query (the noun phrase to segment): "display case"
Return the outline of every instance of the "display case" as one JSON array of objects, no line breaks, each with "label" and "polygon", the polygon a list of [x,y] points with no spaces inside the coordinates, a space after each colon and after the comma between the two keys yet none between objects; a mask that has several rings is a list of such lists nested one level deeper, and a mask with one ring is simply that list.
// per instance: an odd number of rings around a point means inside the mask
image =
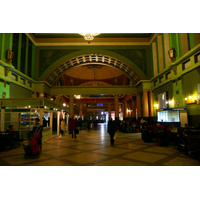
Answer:
[{"label": "display case", "polygon": [[39,118],[40,117],[38,113],[34,112],[21,112],[23,113],[19,113],[19,129],[20,137],[23,139],[28,137],[28,133],[32,130],[35,122],[35,118]]},{"label": "display case", "polygon": [[184,127],[186,123],[187,125],[188,123],[188,118],[187,109],[185,108],[179,108],[181,109],[175,108],[170,108],[166,109],[158,109],[157,112],[157,122],[167,124],[165,125],[169,125],[171,123],[176,124],[178,126]]},{"label": "display case", "polygon": [[5,114],[5,129],[6,129],[10,126],[8,125],[13,125],[13,127],[15,131],[19,131],[19,135],[20,139],[25,139],[28,137],[28,133],[33,129],[33,126],[35,122],[35,118],[40,117],[38,112],[36,110],[30,109],[6,109]]},{"label": "display case", "polygon": [[158,118],[157,119],[158,122],[180,122],[180,111],[178,110],[160,110],[162,111],[158,111],[157,114]]}]

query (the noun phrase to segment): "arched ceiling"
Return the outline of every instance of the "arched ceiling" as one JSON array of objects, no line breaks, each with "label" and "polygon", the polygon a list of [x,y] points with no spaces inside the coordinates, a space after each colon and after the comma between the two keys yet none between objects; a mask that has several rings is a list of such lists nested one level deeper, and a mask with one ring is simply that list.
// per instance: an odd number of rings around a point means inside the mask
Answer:
[{"label": "arched ceiling", "polygon": [[[122,73],[132,81],[133,85],[137,83],[141,80],[141,77],[139,73],[134,69],[133,68],[122,61],[116,58],[107,55],[97,54],[87,54],[85,55],[80,55],[76,57],[70,59],[61,63],[55,68],[49,74],[46,78],[46,80],[49,84],[54,85],[60,77],[74,69],[75,70],[78,66],[80,70],[83,65],[86,69],[88,68],[92,68],[88,72],[93,79],[97,76],[99,76],[95,72],[95,70],[99,70],[99,73],[103,75],[103,72],[101,72],[100,73],[101,69],[105,72],[106,66],[109,70],[108,77],[113,77],[120,76]],[[71,73],[70,76],[74,76],[74,72],[72,71],[72,75]],[[114,75],[111,76],[111,75],[113,71]],[[104,77],[105,77],[107,73],[105,73]],[[101,67],[101,66],[105,66],[105,67]],[[114,68],[113,70],[111,69]]]},{"label": "arched ceiling", "polygon": [[[74,68],[73,69],[68,71],[59,78],[57,82],[55,82],[54,86],[96,86],[115,85],[125,85],[130,84],[130,79],[120,71],[110,67],[103,67],[105,66],[100,67],[93,65],[93,67],[92,68],[90,64],[89,66],[82,66]],[[107,69],[108,68],[110,73],[107,74]]]},{"label": "arched ceiling", "polygon": [[98,65],[85,65],[87,66],[82,66],[74,68],[70,70],[65,73],[66,75],[71,77],[74,78],[84,79],[93,80],[98,80],[114,78],[122,75],[123,73],[120,71],[115,69],[108,66]]}]

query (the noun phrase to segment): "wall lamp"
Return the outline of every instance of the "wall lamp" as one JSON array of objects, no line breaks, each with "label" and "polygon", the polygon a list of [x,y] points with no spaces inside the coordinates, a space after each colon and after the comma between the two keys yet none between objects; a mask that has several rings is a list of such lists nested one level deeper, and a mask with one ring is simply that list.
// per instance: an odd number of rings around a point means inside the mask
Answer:
[{"label": "wall lamp", "polygon": [[13,58],[14,54],[14,52],[10,49],[8,49],[6,53],[6,55],[7,61],[11,62]]},{"label": "wall lamp", "polygon": [[168,53],[170,60],[175,60],[175,49],[171,48],[168,50]]}]

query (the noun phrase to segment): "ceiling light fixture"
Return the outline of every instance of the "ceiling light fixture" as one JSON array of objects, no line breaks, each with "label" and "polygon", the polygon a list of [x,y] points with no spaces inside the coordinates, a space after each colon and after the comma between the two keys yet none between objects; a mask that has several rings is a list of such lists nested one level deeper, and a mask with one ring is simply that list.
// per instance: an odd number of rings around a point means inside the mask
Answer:
[{"label": "ceiling light fixture", "polygon": [[81,95],[74,95],[76,99],[80,99],[81,97]]},{"label": "ceiling light fixture", "polygon": [[84,38],[88,43],[89,45],[90,43],[94,38],[96,36],[100,34],[101,33],[78,33],[84,37]]}]

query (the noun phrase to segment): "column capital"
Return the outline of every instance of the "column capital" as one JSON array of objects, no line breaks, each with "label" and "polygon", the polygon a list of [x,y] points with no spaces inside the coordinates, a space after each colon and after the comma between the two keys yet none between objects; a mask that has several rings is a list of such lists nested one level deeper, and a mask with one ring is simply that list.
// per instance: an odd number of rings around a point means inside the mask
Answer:
[{"label": "column capital", "polygon": [[146,93],[150,90],[143,90],[143,93]]}]

